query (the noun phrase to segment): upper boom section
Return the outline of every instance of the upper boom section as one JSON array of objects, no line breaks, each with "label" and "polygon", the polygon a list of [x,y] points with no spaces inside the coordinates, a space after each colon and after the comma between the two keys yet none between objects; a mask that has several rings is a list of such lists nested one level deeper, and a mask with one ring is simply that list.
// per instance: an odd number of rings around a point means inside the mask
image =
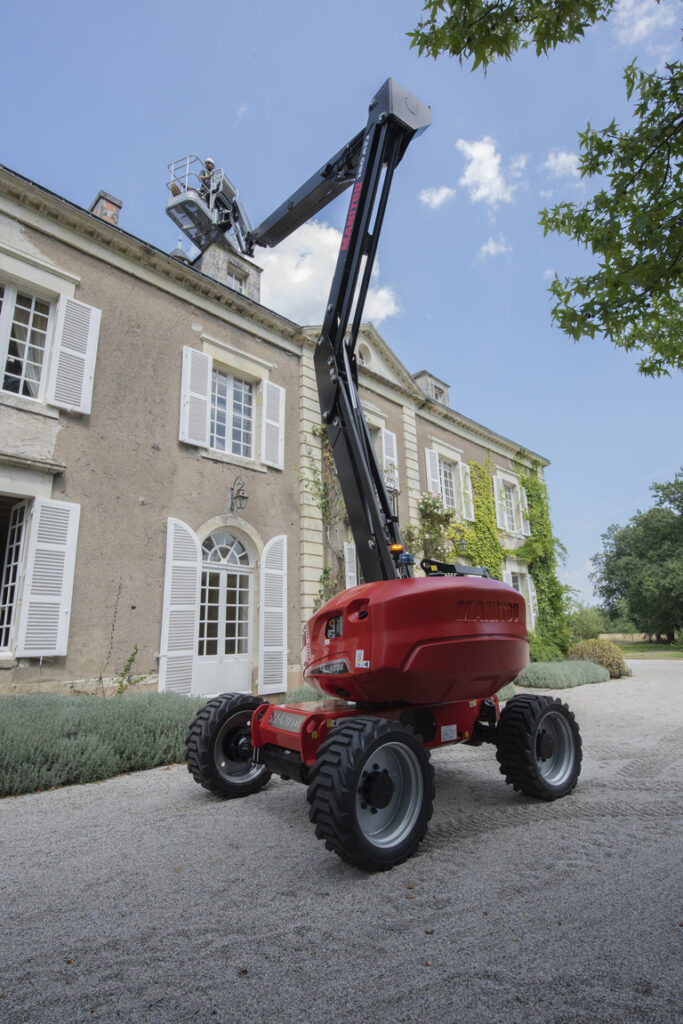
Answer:
[{"label": "upper boom section", "polygon": [[411,575],[410,556],[403,556],[397,517],[379,465],[358,395],[355,347],[394,171],[411,140],[431,124],[431,110],[390,77],[371,101],[366,127],[356,135],[255,229],[251,229],[236,192],[224,173],[213,169],[208,160],[196,167],[193,157],[171,165],[169,215],[201,250],[216,241],[252,256],[255,246],[275,246],[350,186],[352,191],[338,258],[314,360],[322,419],[325,423],[363,575],[366,582]]}]

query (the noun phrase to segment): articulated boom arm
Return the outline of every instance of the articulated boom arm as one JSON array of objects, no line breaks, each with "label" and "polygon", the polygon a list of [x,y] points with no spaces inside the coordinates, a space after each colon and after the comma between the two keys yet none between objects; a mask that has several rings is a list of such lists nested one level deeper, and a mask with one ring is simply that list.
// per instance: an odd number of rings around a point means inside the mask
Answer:
[{"label": "articulated boom arm", "polygon": [[[256,245],[272,248],[352,185],[351,198],[324,320],[314,357],[322,419],[325,423],[365,582],[412,575],[409,560],[391,552],[391,546],[401,544],[397,520],[360,405],[355,347],[393,174],[411,139],[431,125],[431,110],[389,77],[372,100],[365,129],[357,134],[278,208],[253,230],[233,190],[227,194],[217,231],[232,232],[241,251],[252,256]],[[185,230],[179,213],[173,218]],[[216,241],[215,235],[208,231],[204,237]]]},{"label": "articulated boom arm", "polygon": [[352,184],[351,198],[321,334],[316,345],[315,365],[322,419],[325,423],[365,582],[412,575],[409,564],[391,551],[391,545],[402,545],[397,520],[358,398],[355,347],[394,170],[402,158],[411,139],[431,124],[431,110],[389,78],[371,102],[366,128],[359,133],[269,217],[246,237],[249,244],[274,246]]}]

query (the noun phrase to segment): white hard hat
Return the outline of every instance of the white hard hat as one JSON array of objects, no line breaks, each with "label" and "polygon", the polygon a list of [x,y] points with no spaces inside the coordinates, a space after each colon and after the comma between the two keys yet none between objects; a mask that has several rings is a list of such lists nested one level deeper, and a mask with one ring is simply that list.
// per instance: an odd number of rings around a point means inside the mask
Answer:
[{"label": "white hard hat", "polygon": [[212,157],[208,157],[204,160],[205,164],[211,164],[215,167],[215,162]]}]

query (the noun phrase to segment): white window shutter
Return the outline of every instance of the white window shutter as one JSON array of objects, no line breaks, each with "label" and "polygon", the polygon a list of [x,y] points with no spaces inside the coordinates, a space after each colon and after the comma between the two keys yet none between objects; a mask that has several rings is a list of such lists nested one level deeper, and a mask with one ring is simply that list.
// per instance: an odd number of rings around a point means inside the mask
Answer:
[{"label": "white window shutter", "polygon": [[530,624],[530,628],[532,631],[535,627],[538,609],[538,603],[536,590],[534,582],[530,574],[527,576],[529,595],[529,601],[528,605]]},{"label": "white window shutter", "polygon": [[280,535],[271,539],[264,547],[260,569],[259,671],[258,676],[258,690],[260,694],[283,692],[287,690],[287,536]]},{"label": "white window shutter", "polygon": [[198,622],[200,602],[201,550],[198,539],[192,529],[180,520],[169,518],[167,525],[167,538],[158,685],[160,691],[168,691],[185,694],[191,694],[197,647]]},{"label": "white window shutter", "polygon": [[210,435],[211,383],[212,361],[210,356],[188,346],[184,346],[182,361],[181,398],[179,437],[180,441],[200,447],[208,448]]},{"label": "white window shutter", "polygon": [[356,546],[354,542],[344,542],[345,588],[355,587],[358,583]]},{"label": "white window shutter", "polygon": [[263,402],[262,425],[261,459],[264,464],[279,469],[284,469],[284,439],[285,417],[285,400],[286,392],[284,388],[269,381],[263,381]]},{"label": "white window shutter", "polygon": [[463,508],[463,515],[466,520],[474,521],[475,517],[470,466],[466,463],[460,462],[459,467]]},{"label": "white window shutter", "polygon": [[398,461],[397,442],[396,434],[383,428],[381,434],[382,466],[383,474],[386,485],[389,490],[398,491],[399,487]]},{"label": "white window shutter", "polygon": [[527,494],[524,488],[520,486],[520,503],[522,526],[522,531],[525,536],[531,536],[531,530],[529,517],[528,502]]},{"label": "white window shutter", "polygon": [[497,527],[502,530],[506,529],[504,501],[503,484],[502,480],[495,476],[493,479]]},{"label": "white window shutter", "polygon": [[512,572],[504,569],[503,574],[503,582],[512,587]]},{"label": "white window shutter", "polygon": [[438,451],[431,449],[425,449],[426,466],[427,476],[427,490],[436,496],[441,497],[441,483],[439,471],[439,460]]},{"label": "white window shutter", "polygon": [[101,318],[101,310],[66,296],[61,296],[58,304],[54,340],[46,398],[47,403],[66,409],[87,414],[91,411],[93,384]]},{"label": "white window shutter", "polygon": [[16,655],[22,657],[65,656],[67,648],[80,510],[79,504],[35,498],[29,530],[25,573],[17,638]]}]

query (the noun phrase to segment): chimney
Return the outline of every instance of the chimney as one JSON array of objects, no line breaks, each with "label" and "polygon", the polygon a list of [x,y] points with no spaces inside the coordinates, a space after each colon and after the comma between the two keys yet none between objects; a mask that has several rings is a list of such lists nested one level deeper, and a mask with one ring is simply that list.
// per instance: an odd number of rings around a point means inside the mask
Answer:
[{"label": "chimney", "polygon": [[90,207],[88,211],[104,221],[114,226],[118,226],[119,218],[119,214],[122,207],[122,201],[106,192],[100,191]]}]

